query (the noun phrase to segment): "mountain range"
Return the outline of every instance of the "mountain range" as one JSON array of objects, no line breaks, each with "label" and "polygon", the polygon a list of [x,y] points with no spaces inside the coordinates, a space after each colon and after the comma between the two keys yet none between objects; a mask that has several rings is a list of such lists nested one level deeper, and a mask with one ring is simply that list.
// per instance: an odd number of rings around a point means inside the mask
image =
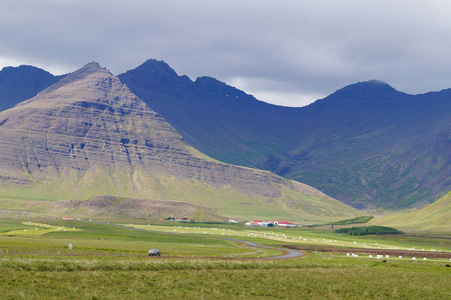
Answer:
[{"label": "mountain range", "polygon": [[[423,206],[438,199],[451,189],[451,113],[451,89],[419,95],[410,95],[397,91],[385,82],[373,80],[351,84],[320,100],[305,107],[294,108],[277,106],[260,101],[242,91],[210,77],[201,77],[193,81],[186,76],[180,76],[163,61],[149,60],[138,67],[118,76],[130,91],[178,131],[187,143],[208,156],[223,162],[270,171],[283,177],[308,184],[343,202],[360,209],[382,208],[387,209],[398,209]],[[10,93],[0,96],[0,103],[16,104],[24,100]],[[31,83],[21,84],[16,82],[16,91],[27,90]],[[0,87],[2,83],[3,69],[0,73]],[[61,78],[53,77],[56,82]]]},{"label": "mountain range", "polygon": [[386,83],[374,80],[352,84],[306,107],[292,108],[273,105],[261,101],[213,78],[201,77],[193,82],[185,76],[179,76],[164,62],[150,60],[135,69],[119,75],[120,79],[151,108],[158,112],[182,134],[189,144],[206,154],[221,161],[268,170],[285,177],[306,183],[317,188],[339,200],[358,208],[381,208],[396,209],[421,206],[434,201],[451,189],[451,90],[413,96],[397,91]]},{"label": "mountain range", "polygon": [[96,63],[90,63],[82,68],[62,78],[39,93],[34,97],[0,113],[0,194],[2,199],[29,201],[86,200],[99,195],[109,195],[121,197],[137,197],[148,201],[163,200],[177,200],[213,209],[216,214],[245,218],[261,216],[283,217],[292,220],[320,220],[326,218],[343,218],[357,215],[358,211],[338,201],[307,185],[280,177],[270,172],[222,163],[209,158],[187,144],[179,133],[163,118],[149,107],[106,69],[102,68]]}]

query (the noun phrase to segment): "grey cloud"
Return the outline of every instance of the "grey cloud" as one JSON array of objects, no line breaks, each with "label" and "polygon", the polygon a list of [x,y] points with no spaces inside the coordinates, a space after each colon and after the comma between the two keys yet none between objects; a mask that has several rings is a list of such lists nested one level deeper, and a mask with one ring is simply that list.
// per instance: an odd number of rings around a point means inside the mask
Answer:
[{"label": "grey cloud", "polygon": [[240,78],[241,84],[257,95],[283,98],[285,103],[292,96],[294,105],[302,105],[299,99],[326,95],[350,83],[370,79],[380,79],[405,92],[418,93],[451,87],[451,54],[448,50],[451,46],[451,21],[447,15],[451,4],[447,1],[388,0],[378,1],[337,1],[333,0],[315,1],[256,1],[169,0],[163,1],[58,1],[52,0],[24,1],[4,0],[0,14],[0,63],[10,61],[33,64],[51,71],[69,72],[93,60],[117,74],[136,67],[148,58],[163,59],[180,74],[185,74],[193,78],[205,75],[212,76],[231,84]]}]

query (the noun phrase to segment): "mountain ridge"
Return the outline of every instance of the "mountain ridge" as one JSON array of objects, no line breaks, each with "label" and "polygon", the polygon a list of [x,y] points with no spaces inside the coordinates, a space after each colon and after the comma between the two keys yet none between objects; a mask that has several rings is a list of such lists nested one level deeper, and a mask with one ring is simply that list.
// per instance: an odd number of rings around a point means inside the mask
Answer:
[{"label": "mountain ridge", "polygon": [[[200,77],[193,81],[186,76],[180,76],[164,62],[149,60],[137,68],[117,76],[152,109],[172,124],[181,134],[186,142],[202,152],[220,161],[272,171],[287,178],[307,183],[344,202],[359,208],[381,208],[397,209],[427,205],[450,190],[450,158],[449,153],[450,133],[451,89],[416,95],[410,95],[397,91],[386,83],[372,80],[351,84],[307,106],[298,108],[281,107],[260,101],[245,93],[213,78]],[[351,90],[353,96],[346,95]]]},{"label": "mountain ridge", "polygon": [[1,182],[0,193],[3,198],[13,198],[51,200],[84,200],[100,194],[134,197],[153,200],[181,200],[195,204],[217,208],[218,213],[254,215],[271,213],[292,218],[327,218],[357,214],[357,211],[308,186],[285,179],[269,172],[225,164],[206,158],[190,147],[173,127],[148,106],[107,70],[94,63],[90,63],[46,89],[33,98],[0,113],[0,176]]},{"label": "mountain ridge", "polygon": [[[243,103],[231,99],[216,86],[193,94],[193,88],[181,93],[174,93],[172,89],[165,90],[159,85],[146,88],[147,81],[150,85],[154,78],[146,78],[145,74],[136,75],[134,69],[118,76],[131,90],[162,115],[181,132],[190,144],[212,157],[226,162],[269,170],[285,177],[307,183],[346,203],[359,208],[373,208],[382,207],[397,209],[407,206],[421,206],[436,200],[449,189],[448,181],[441,183],[436,179],[447,175],[450,168],[451,160],[443,147],[427,152],[426,157],[435,155],[436,159],[421,160],[423,150],[438,139],[446,144],[449,122],[446,112],[450,111],[450,101],[446,101],[449,92],[445,90],[432,94],[410,95],[397,91],[388,84],[373,80],[349,85],[305,107],[295,108],[280,107],[242,97]],[[431,170],[431,176],[417,171],[420,167]],[[405,168],[403,161],[407,161],[411,172],[399,172]],[[433,161],[442,161],[440,166],[434,165]],[[171,99],[170,103],[158,99]],[[426,130],[433,130],[429,135]]]}]

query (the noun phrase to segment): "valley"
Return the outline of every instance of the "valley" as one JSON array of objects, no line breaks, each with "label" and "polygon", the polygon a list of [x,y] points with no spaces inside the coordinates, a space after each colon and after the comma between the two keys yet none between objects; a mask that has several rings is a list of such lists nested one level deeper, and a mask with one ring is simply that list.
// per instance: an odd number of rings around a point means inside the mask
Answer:
[{"label": "valley", "polygon": [[[52,298],[116,298],[122,295],[138,298],[143,294],[159,298],[219,298],[225,295],[235,298],[278,298],[280,288],[288,298],[376,298],[399,297],[418,298],[427,295],[439,299],[448,298],[449,264],[451,258],[449,172],[449,121],[447,93],[412,96],[399,92],[379,81],[362,82],[347,87],[305,108],[288,108],[269,105],[212,78],[202,77],[195,81],[178,75],[163,62],[148,61],[144,65],[117,77],[93,61],[75,72],[56,78],[32,68],[49,80],[33,90],[36,95],[28,100],[8,98],[0,114],[0,268],[0,287],[10,299],[20,295],[37,298],[44,294]],[[357,236],[336,233],[339,228],[377,226],[392,226],[404,233]],[[270,221],[299,225],[295,228],[247,226],[246,221],[261,224]],[[162,257],[148,257],[148,249],[159,249]],[[432,101],[428,111],[423,110],[425,101]],[[284,256],[290,251],[303,255]],[[0,93],[0,100],[12,96]]]}]

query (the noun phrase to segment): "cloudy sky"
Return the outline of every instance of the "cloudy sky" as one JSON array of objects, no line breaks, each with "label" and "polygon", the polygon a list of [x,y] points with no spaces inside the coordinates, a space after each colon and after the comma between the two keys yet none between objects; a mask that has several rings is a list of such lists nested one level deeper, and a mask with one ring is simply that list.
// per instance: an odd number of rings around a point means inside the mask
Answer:
[{"label": "cloudy sky", "polygon": [[266,102],[290,106],[303,106],[351,83],[372,79],[384,80],[398,90],[412,94],[451,88],[451,1],[425,0],[250,0],[161,0],[98,1],[94,0],[0,0],[0,67],[27,64],[36,66],[57,74],[71,72],[89,62],[96,61],[116,75],[136,67],[149,58],[166,61],[179,75],[187,75],[193,80],[199,76],[211,76],[243,90]]}]

